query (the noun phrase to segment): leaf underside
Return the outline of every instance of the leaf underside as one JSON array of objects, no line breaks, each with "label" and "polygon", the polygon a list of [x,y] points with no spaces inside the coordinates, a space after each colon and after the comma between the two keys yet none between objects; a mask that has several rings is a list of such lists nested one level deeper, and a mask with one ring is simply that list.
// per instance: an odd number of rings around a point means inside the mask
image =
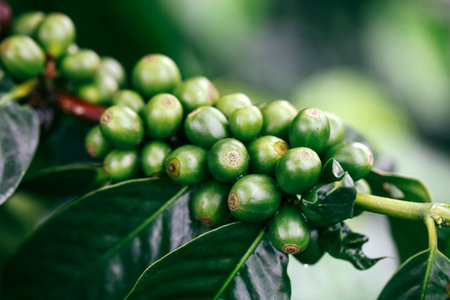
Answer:
[{"label": "leaf underside", "polygon": [[240,261],[247,258],[249,250],[262,229],[260,225],[249,224],[238,222],[227,225],[206,233],[173,252],[151,266],[144,272],[129,295],[127,299],[212,299],[219,296],[223,299],[290,299],[290,285],[286,273],[287,257],[279,253],[270,245],[270,241],[262,240],[258,247],[242,267],[237,275],[222,295],[217,295],[221,288],[230,277]]},{"label": "leaf underside", "polygon": [[18,186],[28,167],[34,155],[38,143],[39,135],[39,121],[33,110],[29,107],[25,106],[21,106],[15,103],[7,103],[0,106],[0,198],[0,204],[4,203],[13,193]]}]

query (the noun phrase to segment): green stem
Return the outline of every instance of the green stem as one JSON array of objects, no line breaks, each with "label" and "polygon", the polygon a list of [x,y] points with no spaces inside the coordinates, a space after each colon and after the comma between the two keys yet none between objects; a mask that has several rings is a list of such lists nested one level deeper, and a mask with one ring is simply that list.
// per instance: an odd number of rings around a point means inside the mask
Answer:
[{"label": "green stem", "polygon": [[7,93],[0,98],[0,105],[2,105],[10,101],[19,99],[28,95],[31,91],[36,85],[37,84],[37,80],[35,79],[31,79],[17,86],[12,90]]},{"label": "green stem", "polygon": [[358,194],[354,204],[361,209],[372,212],[405,219],[414,220],[424,220],[430,216],[438,226],[443,226],[450,227],[450,205],[439,203],[421,203],[376,196],[364,194]]},{"label": "green stem", "polygon": [[264,235],[264,230],[261,230],[257,237],[255,239],[251,246],[241,259],[235,268],[217,293],[213,299],[213,300],[217,300],[223,293],[231,282],[232,280],[240,269],[257,247],[261,241]]}]

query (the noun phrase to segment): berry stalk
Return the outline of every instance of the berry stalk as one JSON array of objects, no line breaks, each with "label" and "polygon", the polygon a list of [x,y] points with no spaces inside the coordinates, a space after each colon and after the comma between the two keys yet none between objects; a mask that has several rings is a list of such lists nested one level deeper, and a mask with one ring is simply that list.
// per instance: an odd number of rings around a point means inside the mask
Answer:
[{"label": "berry stalk", "polygon": [[354,204],[359,208],[368,211],[389,216],[412,220],[424,220],[431,217],[438,226],[450,227],[450,205],[441,203],[424,203],[412,202],[365,194],[358,194]]}]

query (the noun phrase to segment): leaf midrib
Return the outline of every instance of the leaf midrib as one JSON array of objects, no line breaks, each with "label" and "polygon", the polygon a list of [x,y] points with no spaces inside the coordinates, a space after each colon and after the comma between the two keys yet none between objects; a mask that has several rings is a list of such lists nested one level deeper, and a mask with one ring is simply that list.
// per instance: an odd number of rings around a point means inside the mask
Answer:
[{"label": "leaf midrib", "polygon": [[143,221],[140,225],[126,236],[118,243],[112,247],[106,252],[99,257],[93,262],[87,266],[83,268],[83,270],[75,277],[80,278],[88,274],[99,265],[103,263],[110,257],[118,250],[125,245],[140,232],[144,229],[151,223],[161,214],[167,209],[183,195],[188,191],[189,187],[184,187],[179,191],[175,195],[148,218]]}]

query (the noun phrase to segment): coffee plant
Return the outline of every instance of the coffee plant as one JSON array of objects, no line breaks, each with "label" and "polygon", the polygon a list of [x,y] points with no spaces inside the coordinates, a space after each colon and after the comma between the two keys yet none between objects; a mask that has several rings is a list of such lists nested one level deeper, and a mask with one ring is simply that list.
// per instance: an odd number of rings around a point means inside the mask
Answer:
[{"label": "coffee plant", "polygon": [[[138,60],[129,77],[118,60],[76,46],[76,27],[68,16],[58,13],[28,12],[17,17],[8,30],[11,15],[6,4],[2,2],[2,40],[0,46],[0,59],[2,68],[0,110],[0,216],[16,201],[13,195],[23,192],[43,200],[47,204],[45,212],[39,219],[23,221],[31,229],[19,239],[2,267],[1,296],[5,299],[290,299],[291,283],[287,274],[287,265],[290,258],[312,266],[326,253],[337,259],[346,260],[359,270],[369,269],[384,257],[370,258],[361,249],[369,238],[351,230],[344,222],[367,211],[381,214],[410,223],[402,229],[412,248],[422,232],[417,226],[425,226],[428,233],[428,248],[409,257],[380,292],[379,299],[448,299],[450,292],[450,261],[438,248],[438,230],[450,226],[450,206],[432,202],[426,187],[419,181],[393,174],[388,160],[377,153],[358,131],[343,123],[337,115],[309,107],[298,112],[288,101],[280,100],[269,103],[256,103],[243,93],[222,95],[210,80],[204,77],[183,78],[175,62],[163,54],[149,54]],[[85,150],[91,157],[90,162],[49,167],[38,163],[42,148],[57,130],[63,116],[85,126]],[[63,155],[68,146],[59,142],[59,155]]]}]

